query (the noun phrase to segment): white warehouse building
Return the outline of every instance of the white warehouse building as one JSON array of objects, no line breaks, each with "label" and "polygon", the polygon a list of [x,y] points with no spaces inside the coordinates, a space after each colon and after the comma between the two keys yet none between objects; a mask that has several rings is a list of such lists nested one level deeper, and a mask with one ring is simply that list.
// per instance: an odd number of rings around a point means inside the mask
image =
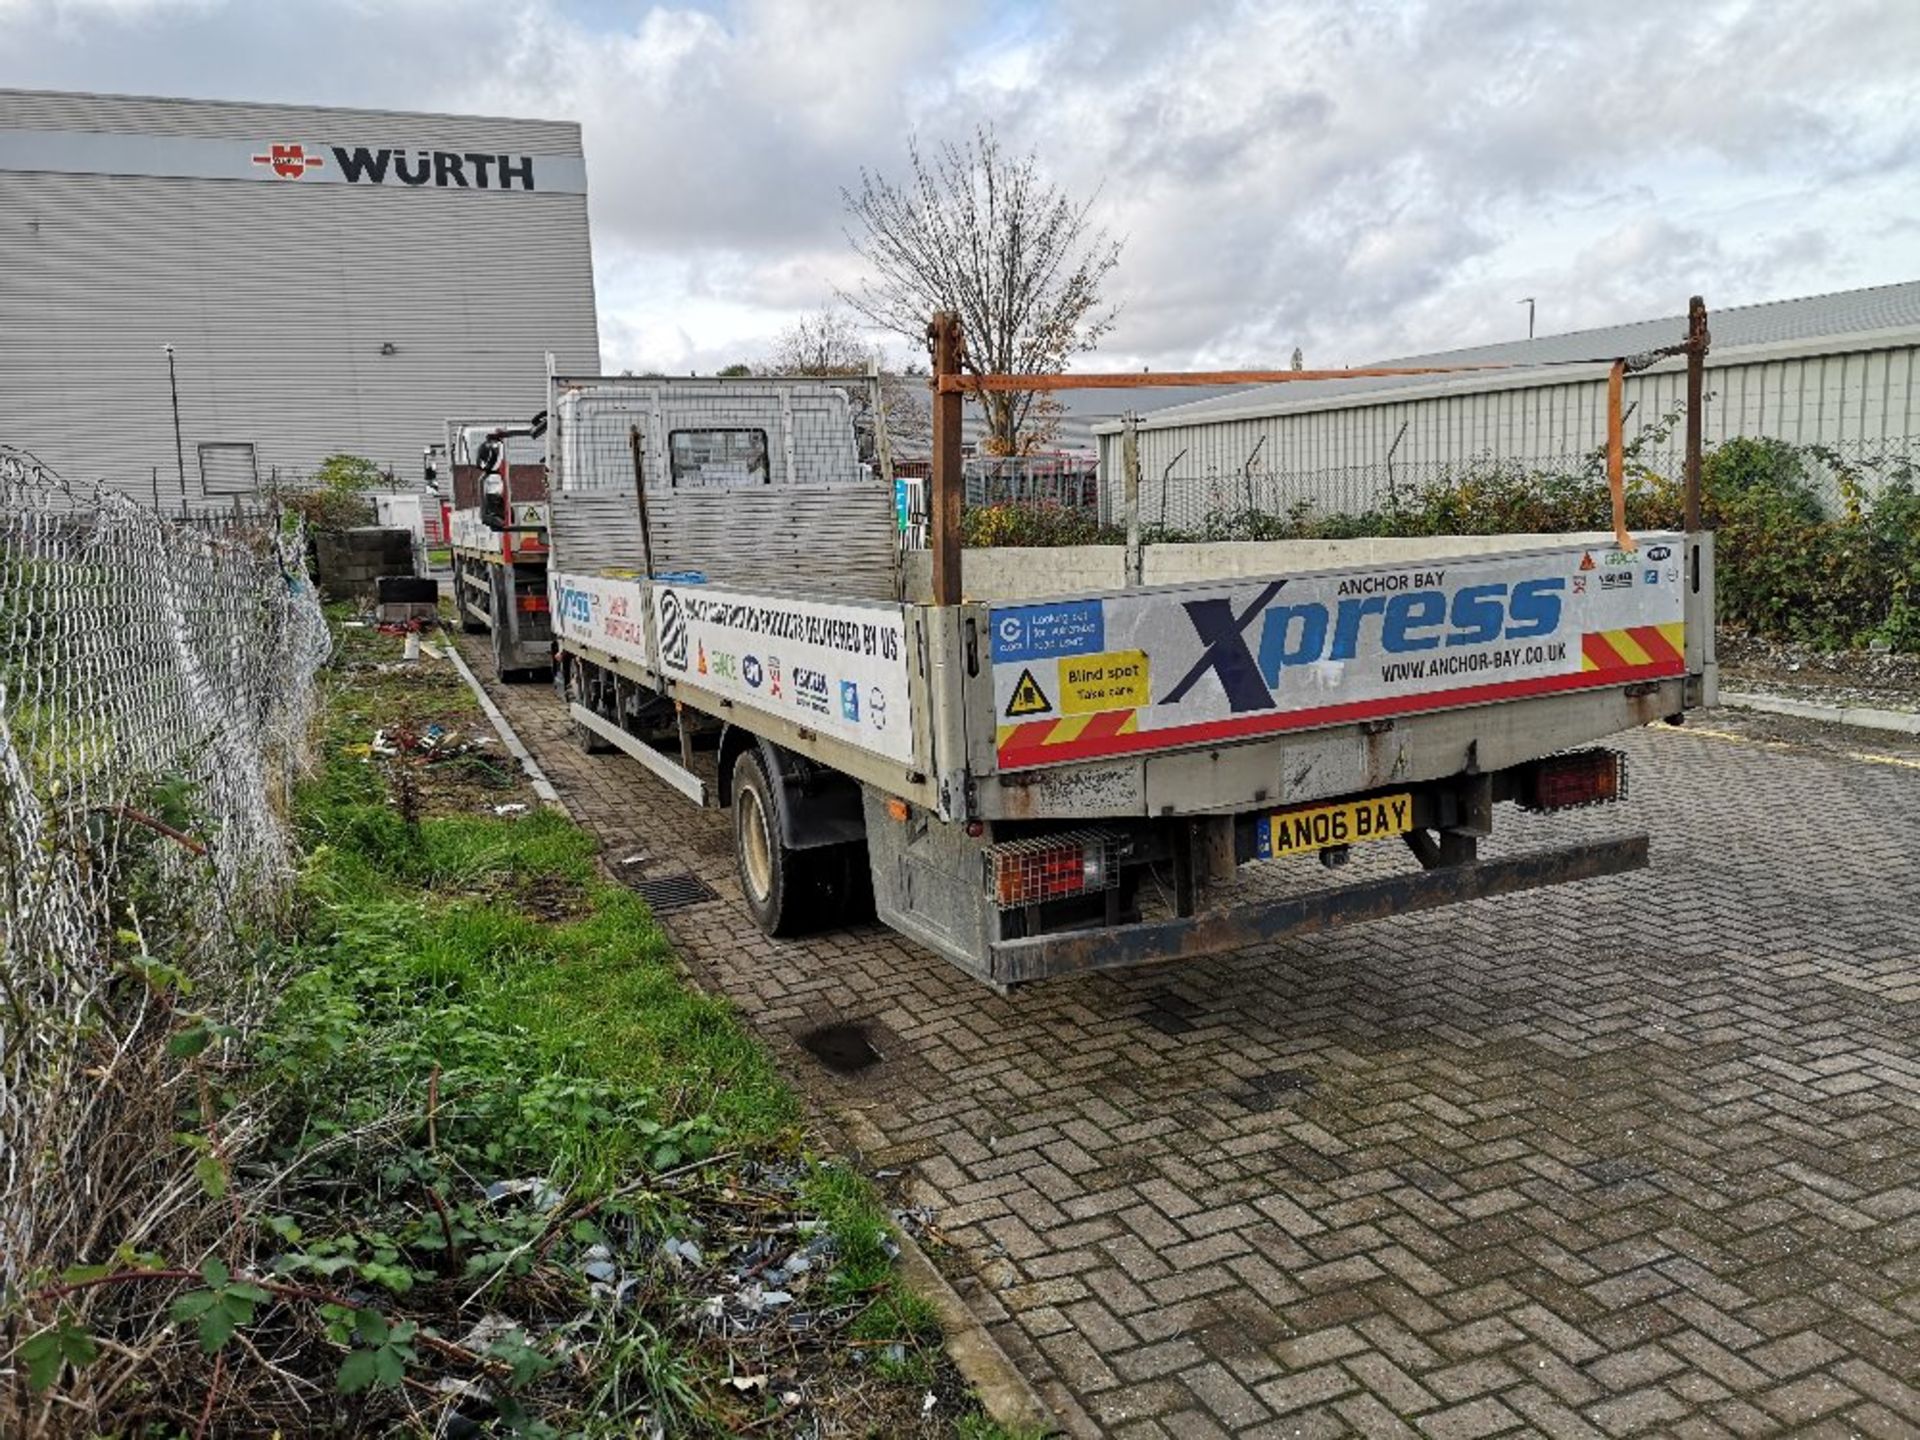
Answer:
[{"label": "white warehouse building", "polygon": [[599,359],[581,132],[577,123],[0,89],[0,443],[29,451],[68,480],[100,480],[175,510],[228,503],[226,497],[311,472],[332,452],[363,455],[411,486],[447,415],[530,416],[544,406],[547,352],[563,372],[598,373]]},{"label": "white warehouse building", "polygon": [[[1379,362],[1383,366],[1503,365],[1515,368],[1436,376],[1370,378],[1268,385],[1156,410],[1138,419],[1143,517],[1188,525],[1207,509],[1278,509],[1304,500],[1323,511],[1357,511],[1474,460],[1508,461],[1542,468],[1571,466],[1606,442],[1606,378],[1613,358],[1640,354],[1684,339],[1685,315]],[[1712,311],[1703,435],[1709,445],[1745,435],[1827,446],[1848,460],[1920,459],[1920,281]],[[1640,458],[1657,471],[1676,474],[1684,443],[1685,362],[1674,358],[1626,378],[1626,438],[1642,440]],[[1093,426],[1100,448],[1103,503],[1113,514],[1122,480],[1122,422],[1106,418]]]}]

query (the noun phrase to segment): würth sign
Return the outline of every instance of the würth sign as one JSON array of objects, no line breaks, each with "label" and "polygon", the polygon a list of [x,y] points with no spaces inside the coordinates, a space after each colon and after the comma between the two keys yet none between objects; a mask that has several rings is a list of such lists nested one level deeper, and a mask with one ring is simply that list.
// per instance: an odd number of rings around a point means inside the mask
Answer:
[{"label": "w\u00fcrth sign", "polygon": [[0,171],[98,174],[333,184],[403,190],[470,191],[584,195],[587,186],[582,156],[514,153],[451,147],[316,143],[310,139],[264,138],[253,141],[165,135],[144,135],[0,128]]},{"label": "w\u00fcrth sign", "polygon": [[[461,151],[330,146],[330,152],[341,179],[348,183],[382,185],[391,181],[402,185],[535,190],[535,156]],[[328,161],[299,144],[274,144],[265,153],[252,156],[254,164],[269,166],[276,177],[300,180],[311,171],[327,167]]]}]

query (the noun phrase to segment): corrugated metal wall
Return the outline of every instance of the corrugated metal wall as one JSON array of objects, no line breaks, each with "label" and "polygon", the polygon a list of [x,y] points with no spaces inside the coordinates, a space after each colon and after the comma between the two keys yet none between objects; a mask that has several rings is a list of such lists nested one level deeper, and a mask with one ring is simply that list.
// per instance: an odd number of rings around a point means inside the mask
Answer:
[{"label": "corrugated metal wall", "polygon": [[[417,484],[423,448],[441,443],[447,414],[531,415],[545,404],[545,351],[565,370],[594,373],[599,363],[586,199],[580,195],[0,172],[0,439],[32,450],[57,471],[149,495],[156,471],[163,505],[181,504],[164,344],[175,346],[188,501],[203,504],[198,444],[253,442],[261,476],[309,471],[336,450],[365,456]],[[0,91],[0,127],[162,133],[263,140],[301,128],[344,142],[579,154],[579,127],[570,124]]]},{"label": "corrugated metal wall", "polygon": [[[1140,437],[1143,509],[1154,514],[1160,479],[1171,464],[1175,480],[1238,476],[1252,459],[1254,473],[1324,481],[1328,501],[1345,502],[1361,490],[1383,484],[1390,453],[1396,470],[1412,477],[1477,457],[1553,462],[1582,455],[1605,443],[1605,381],[1596,377],[1388,400],[1273,416],[1142,427]],[[1708,365],[1705,434],[1710,444],[1745,435],[1843,447],[1920,442],[1920,382],[1914,345],[1854,351],[1727,361]],[[1685,369],[1673,364],[1626,380],[1629,439],[1679,411],[1685,397]],[[1100,436],[1103,491],[1117,494],[1122,437]],[[1677,424],[1665,442],[1647,449],[1648,462],[1679,461],[1684,431]]]}]

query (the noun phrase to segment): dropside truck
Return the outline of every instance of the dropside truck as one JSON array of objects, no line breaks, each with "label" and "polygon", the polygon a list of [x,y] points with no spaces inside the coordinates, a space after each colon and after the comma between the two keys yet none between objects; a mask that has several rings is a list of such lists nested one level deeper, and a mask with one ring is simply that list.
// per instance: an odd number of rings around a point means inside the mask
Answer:
[{"label": "dropside truck", "polygon": [[[1580,534],[966,550],[958,545],[958,394],[981,380],[959,373],[957,323],[936,320],[932,550],[904,549],[890,493],[860,470],[843,393],[816,383],[552,379],[550,567],[559,686],[584,746],[625,751],[694,803],[731,809],[738,883],[756,922],[773,936],[840,921],[864,908],[993,986],[1194,955],[1360,920],[1629,871],[1648,863],[1645,835],[1612,836],[1522,853],[1482,853],[1503,805],[1542,813],[1627,799],[1626,758],[1598,741],[1715,701],[1712,537],[1697,521],[1699,367],[1707,338],[1701,310],[1684,352],[1692,395],[1688,524],[1674,531],[1627,533],[1617,489],[1614,529]],[[1346,860],[1365,853],[1364,878],[1337,883]],[[1279,886],[1242,883],[1254,871],[1280,876]]]},{"label": "dropside truck", "polygon": [[454,605],[463,631],[490,634],[495,673],[504,681],[546,677],[553,663],[547,565],[547,470],[541,447],[542,417],[526,422],[450,420],[445,425],[454,499],[450,525]]}]

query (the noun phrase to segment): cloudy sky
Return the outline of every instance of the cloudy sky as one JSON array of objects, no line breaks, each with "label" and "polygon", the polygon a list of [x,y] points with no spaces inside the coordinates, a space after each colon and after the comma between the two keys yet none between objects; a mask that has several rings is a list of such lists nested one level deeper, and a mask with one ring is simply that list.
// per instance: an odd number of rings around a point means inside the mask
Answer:
[{"label": "cloudy sky", "polygon": [[777,331],[859,275],[844,236],[840,191],[865,167],[900,174],[910,133],[938,142],[986,120],[1076,193],[1097,194],[1096,217],[1127,243],[1109,290],[1122,311],[1098,364],[1171,368],[1282,364],[1297,343],[1314,364],[1340,364],[1524,335],[1522,296],[1537,296],[1542,333],[1681,311],[1694,290],[1718,306],[1920,278],[1920,3],[1908,0],[1772,4],[1453,0],[1429,4],[1070,0],[1057,4],[777,0],[651,6],[604,0],[301,0],[0,0],[0,85],[577,118],[586,132],[604,361],[609,368],[699,370],[762,354]]}]

